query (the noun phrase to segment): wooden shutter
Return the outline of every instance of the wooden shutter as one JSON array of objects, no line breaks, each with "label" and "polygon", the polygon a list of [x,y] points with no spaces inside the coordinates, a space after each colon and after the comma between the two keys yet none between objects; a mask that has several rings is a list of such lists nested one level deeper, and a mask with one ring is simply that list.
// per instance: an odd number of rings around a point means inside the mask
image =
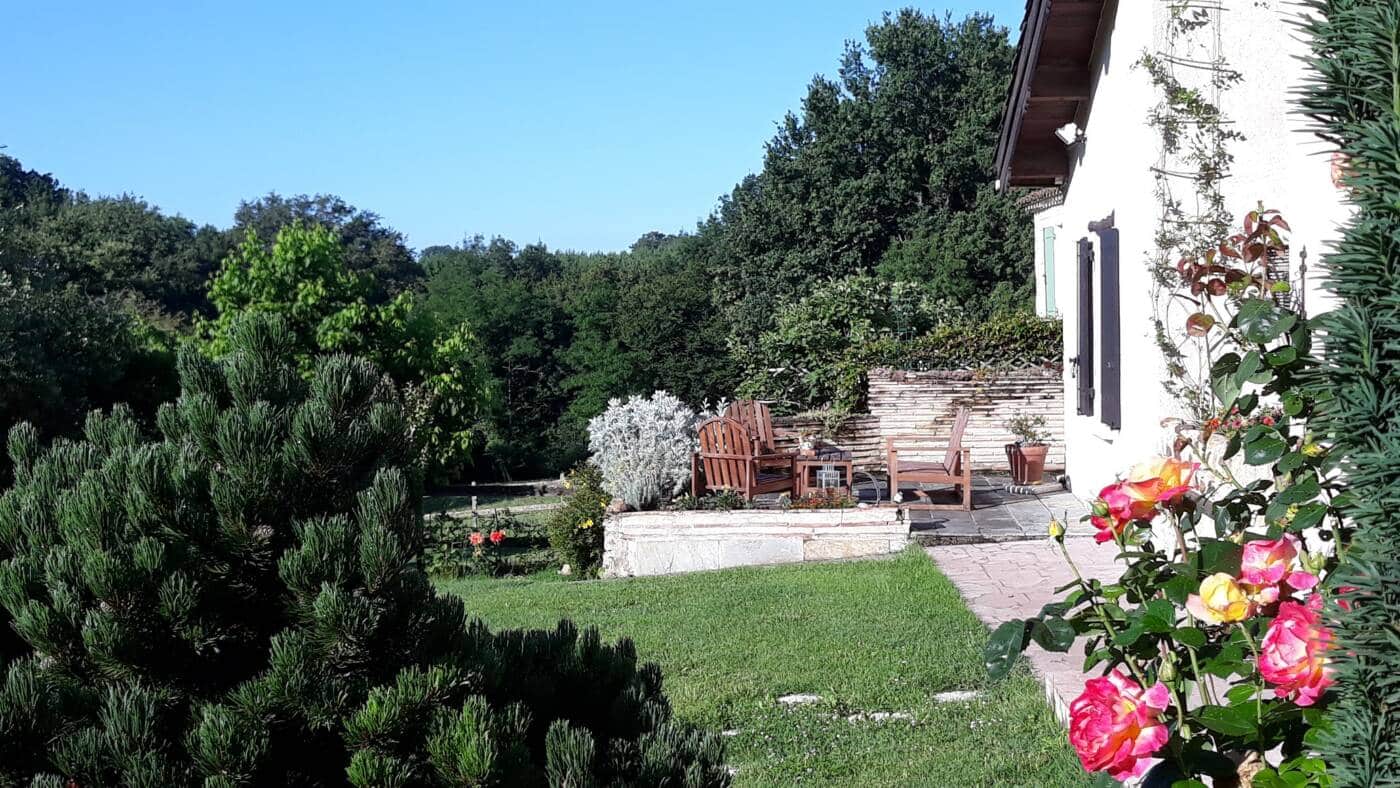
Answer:
[{"label": "wooden shutter", "polygon": [[1111,218],[1106,221],[1110,226],[1095,228],[1099,236],[1100,298],[1100,369],[1099,384],[1101,421],[1113,430],[1121,427],[1121,372],[1119,250],[1119,231],[1111,226]]},{"label": "wooden shutter", "polygon": [[1077,391],[1077,414],[1093,416],[1094,410],[1094,321],[1093,298],[1093,275],[1094,253],[1091,241],[1086,237],[1078,240],[1078,262],[1077,279],[1078,293],[1076,313],[1077,335],[1076,357],[1072,360],[1076,369]]}]

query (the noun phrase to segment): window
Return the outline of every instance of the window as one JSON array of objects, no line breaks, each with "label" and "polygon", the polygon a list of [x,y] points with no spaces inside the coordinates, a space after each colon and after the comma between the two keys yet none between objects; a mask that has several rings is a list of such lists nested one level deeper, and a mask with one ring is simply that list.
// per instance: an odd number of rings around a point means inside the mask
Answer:
[{"label": "window", "polygon": [[1054,243],[1056,234],[1054,227],[1044,227],[1043,232],[1043,271],[1044,301],[1044,314],[1048,316],[1056,315],[1058,311],[1056,300],[1055,255]]}]

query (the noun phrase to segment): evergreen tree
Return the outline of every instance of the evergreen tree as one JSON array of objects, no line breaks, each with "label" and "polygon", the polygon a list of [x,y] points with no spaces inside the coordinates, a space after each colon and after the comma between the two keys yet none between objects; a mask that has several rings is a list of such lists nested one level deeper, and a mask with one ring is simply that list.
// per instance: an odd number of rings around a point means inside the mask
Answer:
[{"label": "evergreen tree", "polygon": [[631,642],[603,645],[594,629],[580,632],[564,621],[553,632],[491,631],[469,619],[460,598],[436,595],[420,567],[420,478],[396,389],[372,363],[344,355],[321,357],[309,378],[298,373],[293,335],[280,317],[262,315],[233,325],[226,354],[217,362],[189,353],[179,360],[182,395],[158,413],[159,439],[147,441],[125,409],[89,415],[82,440],[61,440],[43,449],[34,428],[20,424],[8,437],[17,482],[0,499],[0,785],[455,785],[726,784],[720,740],[672,721],[655,665],[639,665]]},{"label": "evergreen tree", "polygon": [[1400,772],[1400,653],[1395,634],[1400,621],[1400,483],[1400,303],[1395,294],[1400,291],[1400,109],[1394,99],[1400,89],[1400,64],[1395,57],[1395,42],[1400,36],[1400,0],[1313,0],[1314,19],[1306,26],[1312,42],[1314,78],[1301,103],[1318,124],[1318,130],[1346,156],[1345,184],[1357,209],[1336,251],[1327,257],[1328,281],[1341,306],[1322,319],[1323,363],[1315,392],[1321,402],[1321,427],[1331,444],[1332,457],[1346,475],[1349,491],[1335,502],[1356,527],[1353,544],[1347,546],[1337,585],[1357,588],[1343,597],[1349,609],[1335,610],[1337,698],[1331,708],[1332,726],[1322,749],[1336,785],[1393,785]]}]

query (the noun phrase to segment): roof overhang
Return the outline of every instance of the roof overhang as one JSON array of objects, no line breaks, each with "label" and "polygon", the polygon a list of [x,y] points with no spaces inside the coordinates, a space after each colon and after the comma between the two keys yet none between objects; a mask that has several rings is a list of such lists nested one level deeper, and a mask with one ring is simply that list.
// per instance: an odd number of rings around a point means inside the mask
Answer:
[{"label": "roof overhang", "polygon": [[995,162],[998,188],[1058,186],[1067,182],[1070,170],[1070,150],[1055,134],[1055,130],[1079,118],[1081,106],[1091,100],[1093,54],[1107,0],[1028,0],[1017,49],[1015,70],[1003,116]]}]

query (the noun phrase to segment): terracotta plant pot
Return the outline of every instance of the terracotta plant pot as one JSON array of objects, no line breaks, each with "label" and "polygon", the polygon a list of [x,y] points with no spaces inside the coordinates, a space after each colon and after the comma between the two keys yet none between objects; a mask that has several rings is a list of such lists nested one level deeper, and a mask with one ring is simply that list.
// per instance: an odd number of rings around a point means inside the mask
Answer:
[{"label": "terracotta plant pot", "polygon": [[1005,445],[1013,483],[1020,485],[1033,485],[1042,483],[1045,462],[1048,451],[1048,446],[1044,445],[1023,446],[1014,443]]}]

